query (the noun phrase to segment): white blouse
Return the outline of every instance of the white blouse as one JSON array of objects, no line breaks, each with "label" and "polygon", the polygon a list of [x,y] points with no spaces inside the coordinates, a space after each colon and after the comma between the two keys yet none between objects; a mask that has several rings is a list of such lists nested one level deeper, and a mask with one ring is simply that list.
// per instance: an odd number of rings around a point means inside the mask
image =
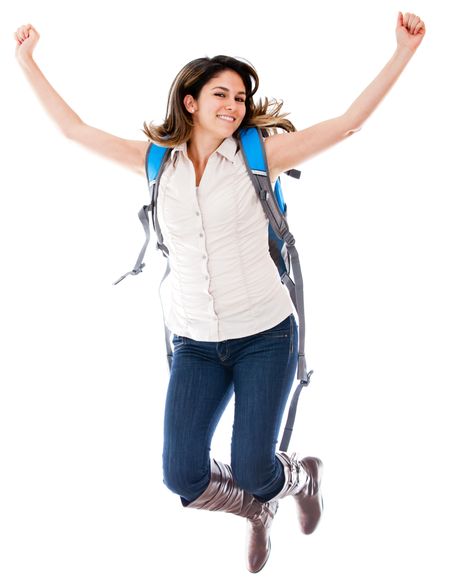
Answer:
[{"label": "white blouse", "polygon": [[273,327],[295,311],[287,289],[281,282],[278,270],[269,253],[268,238],[268,221],[250,178],[236,139],[229,137],[211,154],[198,187],[196,187],[195,169],[187,154],[187,143],[174,147],[161,177],[157,205],[157,214],[164,242],[169,251],[170,272],[160,289],[165,324],[172,333],[201,341],[219,341],[251,335]]}]

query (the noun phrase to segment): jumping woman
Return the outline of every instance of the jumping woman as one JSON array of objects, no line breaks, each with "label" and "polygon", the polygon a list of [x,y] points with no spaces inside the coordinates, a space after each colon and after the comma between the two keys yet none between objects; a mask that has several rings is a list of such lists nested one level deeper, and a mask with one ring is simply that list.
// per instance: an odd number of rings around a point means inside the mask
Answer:
[{"label": "jumping woman", "polygon": [[[16,57],[26,77],[46,111],[66,137],[146,177],[146,155],[151,143],[172,148],[159,184],[158,219],[170,257],[170,305],[163,314],[166,325],[173,334],[174,351],[164,413],[163,482],[187,508],[229,512],[247,519],[247,568],[254,574],[263,568],[270,554],[270,527],[281,499],[292,495],[296,503],[300,528],[305,535],[315,531],[323,510],[321,491],[322,462],[313,456],[298,460],[295,453],[276,451],[278,432],[297,366],[298,331],[291,298],[268,251],[268,221],[257,196],[237,140],[238,130],[250,126],[271,129],[264,143],[270,180],[357,132],[397,80],[425,36],[425,24],[417,15],[399,12],[395,29],[397,46],[390,60],[344,114],[299,131],[280,112],[282,102],[253,101],[260,82],[254,68],[246,61],[223,55],[195,59],[184,66],[175,78],[170,89],[165,121],[160,125],[143,125],[147,140],[126,140],[85,124],[50,85],[32,57],[40,35],[30,23],[16,29]],[[210,457],[210,447],[216,427],[233,393],[235,402],[230,465]]]}]

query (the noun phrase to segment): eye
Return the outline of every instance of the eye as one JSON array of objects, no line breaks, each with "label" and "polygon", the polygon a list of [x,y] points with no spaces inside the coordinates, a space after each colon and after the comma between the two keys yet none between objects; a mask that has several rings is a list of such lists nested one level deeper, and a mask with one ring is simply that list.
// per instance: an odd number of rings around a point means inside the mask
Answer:
[{"label": "eye", "polygon": [[[216,93],[213,95],[220,96],[225,96],[225,94],[220,92]],[[237,98],[237,100],[243,103],[244,101],[245,103],[245,99],[241,98]]]}]

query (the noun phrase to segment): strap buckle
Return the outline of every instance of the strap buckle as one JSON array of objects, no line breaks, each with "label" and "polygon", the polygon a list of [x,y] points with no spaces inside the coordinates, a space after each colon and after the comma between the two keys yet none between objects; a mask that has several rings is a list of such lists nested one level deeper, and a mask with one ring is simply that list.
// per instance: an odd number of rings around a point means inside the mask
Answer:
[{"label": "strap buckle", "polygon": [[302,383],[305,387],[309,385],[311,376],[313,372],[313,370],[312,370],[307,373],[307,379],[306,381],[302,380]]}]

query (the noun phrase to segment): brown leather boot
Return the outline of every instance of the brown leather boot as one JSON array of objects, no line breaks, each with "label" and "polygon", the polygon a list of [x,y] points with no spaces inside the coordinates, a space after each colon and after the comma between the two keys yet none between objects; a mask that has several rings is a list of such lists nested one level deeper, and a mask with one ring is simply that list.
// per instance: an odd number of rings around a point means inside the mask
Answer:
[{"label": "brown leather boot", "polygon": [[247,567],[250,572],[255,573],[260,571],[264,566],[269,558],[271,546],[269,533],[271,524],[278,507],[278,503],[275,499],[264,503],[259,501],[252,495],[238,487],[232,475],[231,467],[211,458],[211,475],[209,485],[201,495],[193,501],[188,503],[182,502],[185,507],[215,511],[223,511],[235,514],[242,517],[247,518]]},{"label": "brown leather boot", "polygon": [[313,457],[307,457],[299,461],[296,458],[296,452],[290,456],[285,452],[281,451],[276,453],[284,468],[285,480],[285,484],[282,490],[276,495],[274,499],[280,499],[285,496],[292,495],[296,501],[298,518],[302,532],[306,534],[311,534],[316,528],[320,520],[323,509],[323,500],[320,489],[322,474],[323,464],[320,459]]}]

